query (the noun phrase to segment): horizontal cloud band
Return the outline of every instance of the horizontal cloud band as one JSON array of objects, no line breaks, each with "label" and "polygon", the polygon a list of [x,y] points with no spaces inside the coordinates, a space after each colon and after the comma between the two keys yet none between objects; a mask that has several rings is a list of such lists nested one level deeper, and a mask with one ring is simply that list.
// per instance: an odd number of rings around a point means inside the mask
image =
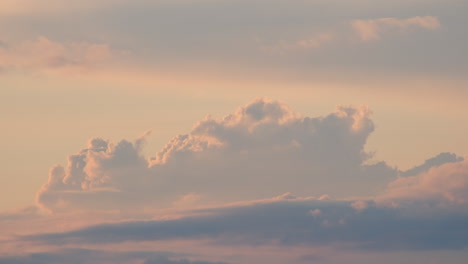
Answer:
[{"label": "horizontal cloud band", "polygon": [[54,244],[85,244],[120,243],[128,241],[156,241],[196,239],[208,239],[216,241],[216,244],[243,245],[278,244],[285,246],[301,245],[350,247],[371,250],[419,250],[442,249],[462,249],[468,246],[468,210],[450,210],[443,208],[430,208],[420,204],[395,208],[379,206],[368,200],[365,208],[357,208],[355,203],[348,201],[316,200],[311,198],[301,199],[284,196],[269,200],[253,202],[241,205],[197,210],[198,216],[193,216],[161,221],[138,221],[97,225],[70,232],[45,234],[22,237],[26,240],[38,241]]}]

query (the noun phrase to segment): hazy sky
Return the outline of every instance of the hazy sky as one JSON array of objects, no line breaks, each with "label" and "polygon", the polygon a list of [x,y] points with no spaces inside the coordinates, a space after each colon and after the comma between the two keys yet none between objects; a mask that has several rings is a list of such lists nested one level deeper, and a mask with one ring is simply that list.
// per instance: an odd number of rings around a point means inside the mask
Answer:
[{"label": "hazy sky", "polygon": [[468,89],[468,0],[202,0],[0,0],[0,118],[2,135],[0,161],[0,263],[22,263],[256,264],[347,263],[465,263],[468,253],[468,164],[465,160],[468,148]]}]

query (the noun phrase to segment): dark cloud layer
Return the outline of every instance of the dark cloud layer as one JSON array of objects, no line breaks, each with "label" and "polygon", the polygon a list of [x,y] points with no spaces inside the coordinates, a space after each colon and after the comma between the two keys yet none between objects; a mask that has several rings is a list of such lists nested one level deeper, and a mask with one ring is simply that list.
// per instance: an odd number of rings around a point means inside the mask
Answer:
[{"label": "dark cloud layer", "polygon": [[165,252],[160,252],[132,251],[128,252],[114,251],[107,251],[86,249],[74,248],[69,248],[56,251],[32,253],[23,255],[7,256],[0,256],[0,264],[61,264],[65,263],[70,264],[96,263],[109,264],[114,263],[118,264],[135,263],[134,261],[140,261],[145,264],[227,264],[223,262],[190,261],[186,259],[172,258],[178,254]]},{"label": "dark cloud layer", "polygon": [[326,245],[374,250],[420,250],[443,249],[462,249],[468,246],[468,208],[464,205],[456,209],[432,207],[424,204],[393,208],[376,206],[374,202],[367,201],[367,208],[356,208],[352,202],[343,201],[284,198],[241,205],[201,210],[202,215],[162,221],[138,221],[99,225],[64,233],[56,233],[27,236],[22,239],[45,242],[52,244],[83,243],[87,244],[118,243],[129,241],[159,241],[179,239],[185,240],[210,239],[218,244],[239,245],[279,244],[285,246],[303,245],[318,246]]},{"label": "dark cloud layer", "polygon": [[161,258],[155,258],[146,260],[144,263],[145,264],[228,264],[224,262],[215,262],[195,261],[190,261],[185,259],[179,260],[171,260],[167,258],[163,258],[159,257]]}]

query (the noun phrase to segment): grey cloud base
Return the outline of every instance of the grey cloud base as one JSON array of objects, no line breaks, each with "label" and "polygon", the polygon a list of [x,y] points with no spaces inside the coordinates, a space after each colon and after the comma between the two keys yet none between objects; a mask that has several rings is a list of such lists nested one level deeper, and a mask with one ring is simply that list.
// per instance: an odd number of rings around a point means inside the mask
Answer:
[{"label": "grey cloud base", "polygon": [[120,223],[97,225],[69,232],[44,234],[23,237],[24,240],[53,244],[95,244],[118,243],[133,241],[155,241],[208,239],[213,241],[215,245],[227,245],[232,247],[238,245],[260,245],[268,244],[286,246],[308,245],[313,246],[331,246],[341,248],[379,251],[453,249],[465,249],[468,245],[468,211],[466,205],[449,208],[432,207],[422,203],[397,208],[381,207],[371,201],[367,201],[367,208],[357,209],[352,201],[331,201],[292,198],[290,197],[241,205],[199,210],[202,215],[162,221],[135,221]]},{"label": "grey cloud base", "polygon": [[177,257],[178,254],[165,252],[147,252],[143,251],[133,252],[120,252],[96,250],[76,248],[69,248],[56,251],[39,253],[34,253],[22,255],[8,256],[0,256],[0,264],[61,264],[65,263],[70,264],[97,263],[111,263],[120,264],[135,263],[135,261],[140,261],[137,263],[150,264],[225,264],[227,263],[216,262],[194,261],[190,261],[186,259],[173,259],[173,257]]}]

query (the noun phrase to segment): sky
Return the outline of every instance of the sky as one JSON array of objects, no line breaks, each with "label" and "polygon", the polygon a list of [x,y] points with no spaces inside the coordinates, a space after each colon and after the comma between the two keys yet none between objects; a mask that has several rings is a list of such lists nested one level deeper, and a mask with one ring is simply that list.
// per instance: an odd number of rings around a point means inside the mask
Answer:
[{"label": "sky", "polygon": [[468,257],[468,106],[467,0],[210,0],[0,0],[0,148],[0,263],[36,264],[49,263],[214,264],[441,263],[462,264]]}]

